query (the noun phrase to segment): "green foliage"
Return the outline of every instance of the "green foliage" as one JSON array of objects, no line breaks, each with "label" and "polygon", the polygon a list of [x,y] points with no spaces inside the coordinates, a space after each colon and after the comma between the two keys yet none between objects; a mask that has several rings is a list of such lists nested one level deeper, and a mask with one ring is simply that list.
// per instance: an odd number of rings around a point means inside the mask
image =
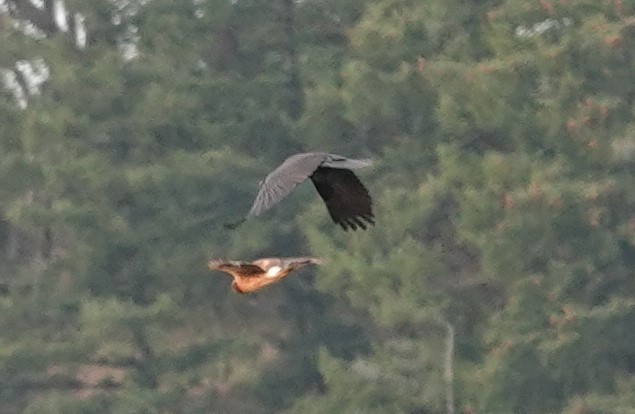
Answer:
[{"label": "green foliage", "polygon": [[[2,413],[70,412],[428,413],[455,412],[510,413],[633,413],[634,351],[635,182],[633,178],[635,45],[632,1],[416,1],[392,0],[224,1],[65,1],[67,9],[84,17],[87,45],[76,44],[73,29],[60,30],[51,14],[23,15],[26,2],[9,1],[11,14],[0,8],[0,68],[18,77],[0,93],[0,391]],[[335,227],[310,183],[303,184],[275,209],[231,232],[222,226],[245,215],[261,179],[288,155],[306,149],[375,158],[375,167],[358,172],[374,198],[377,226],[348,234]],[[212,257],[251,259],[267,255],[316,255],[327,259],[323,267],[303,269],[276,285],[252,295],[234,295],[227,275],[210,274],[205,264]],[[21,68],[27,62],[45,62],[51,74],[37,90],[29,90]],[[38,38],[24,32],[15,16],[28,20],[44,34]],[[16,88],[27,94],[24,109],[15,100]]]}]

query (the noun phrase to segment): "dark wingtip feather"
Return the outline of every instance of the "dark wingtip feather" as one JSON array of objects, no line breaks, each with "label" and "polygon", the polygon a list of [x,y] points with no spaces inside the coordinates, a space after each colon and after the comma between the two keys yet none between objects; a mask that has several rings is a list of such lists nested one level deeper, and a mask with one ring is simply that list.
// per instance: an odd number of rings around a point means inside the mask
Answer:
[{"label": "dark wingtip feather", "polygon": [[336,222],[346,231],[350,230],[355,231],[359,228],[363,230],[367,230],[369,228],[368,224],[375,226],[374,216],[369,215],[365,215],[363,216],[353,216],[344,218]]},{"label": "dark wingtip feather", "polygon": [[320,167],[311,175],[311,179],[321,197],[325,203],[331,217],[334,222],[338,224],[347,232],[349,228],[354,231],[360,228],[365,231],[369,227],[367,223],[374,224],[372,208],[372,200],[367,190],[356,175],[351,171],[347,169],[343,169],[326,167]]},{"label": "dark wingtip feather", "polygon": [[350,219],[357,225],[357,226],[363,228],[361,229],[366,230],[367,228],[367,227],[363,221],[358,218],[358,217],[355,216]]}]

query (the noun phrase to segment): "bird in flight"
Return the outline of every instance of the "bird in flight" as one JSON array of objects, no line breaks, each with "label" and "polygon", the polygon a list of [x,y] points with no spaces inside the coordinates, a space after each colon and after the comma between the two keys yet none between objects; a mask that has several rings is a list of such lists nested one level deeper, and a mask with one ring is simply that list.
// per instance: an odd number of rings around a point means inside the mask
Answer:
[{"label": "bird in flight", "polygon": [[246,217],[236,223],[226,224],[227,228],[235,228],[249,218],[253,216],[258,216],[271,208],[291,193],[294,188],[308,178],[312,181],[318,193],[323,200],[333,221],[341,226],[344,230],[360,228],[366,230],[369,224],[375,224],[372,206],[372,200],[368,191],[352,170],[371,166],[373,161],[366,159],[362,160],[350,159],[338,155],[320,152],[294,154],[288,158],[259,184],[259,190],[254,203]]},{"label": "bird in flight", "polygon": [[285,277],[288,273],[308,264],[321,264],[323,259],[312,257],[300,257],[298,258],[264,258],[256,260],[252,262],[215,259],[209,261],[208,266],[210,270],[219,270],[228,273],[233,276],[232,288],[239,293],[246,293],[256,291]]}]

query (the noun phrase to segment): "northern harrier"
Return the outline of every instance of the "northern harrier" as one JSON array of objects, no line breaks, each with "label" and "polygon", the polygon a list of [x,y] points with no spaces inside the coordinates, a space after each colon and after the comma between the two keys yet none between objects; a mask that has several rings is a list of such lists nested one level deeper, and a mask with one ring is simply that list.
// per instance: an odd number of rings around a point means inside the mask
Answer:
[{"label": "northern harrier", "polygon": [[219,270],[228,273],[233,276],[232,288],[239,293],[246,293],[256,291],[285,277],[288,273],[308,264],[322,264],[322,259],[311,257],[303,257],[301,258],[263,258],[250,262],[215,259],[208,261],[208,267],[212,270]]},{"label": "northern harrier", "polygon": [[259,190],[256,199],[247,216],[238,222],[226,226],[234,228],[252,216],[258,216],[272,207],[290,194],[297,185],[310,178],[320,196],[324,201],[332,220],[341,226],[344,230],[361,228],[365,230],[368,224],[374,224],[374,217],[372,209],[372,200],[368,191],[357,177],[351,170],[371,166],[372,160],[356,160],[337,155],[326,153],[301,153],[289,157],[259,184]]}]

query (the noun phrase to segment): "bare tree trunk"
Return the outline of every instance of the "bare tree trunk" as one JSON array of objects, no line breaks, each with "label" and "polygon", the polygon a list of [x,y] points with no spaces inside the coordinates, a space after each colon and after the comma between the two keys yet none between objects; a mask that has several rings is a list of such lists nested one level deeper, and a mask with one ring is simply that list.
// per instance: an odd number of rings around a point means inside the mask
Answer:
[{"label": "bare tree trunk", "polygon": [[154,354],[149,344],[145,333],[143,327],[133,327],[132,332],[137,352],[134,365],[140,375],[148,387],[155,389],[158,387],[158,379],[154,368],[155,360]]},{"label": "bare tree trunk", "polygon": [[13,72],[15,76],[15,80],[19,86],[25,99],[28,98],[30,92],[29,87],[29,85],[25,75],[20,69],[16,68],[11,70]]},{"label": "bare tree trunk", "polygon": [[444,377],[446,389],[446,410],[447,414],[455,414],[454,393],[453,385],[454,379],[453,364],[455,341],[455,333],[453,325],[446,321],[444,324],[447,330],[446,343],[444,361]]},{"label": "bare tree trunk", "polygon": [[16,260],[18,256],[19,237],[17,229],[9,223],[8,225],[7,256],[8,260],[12,262]]},{"label": "bare tree trunk", "polygon": [[285,35],[285,41],[284,52],[286,56],[286,69],[288,77],[287,86],[289,95],[288,112],[292,119],[297,120],[301,115],[304,108],[304,95],[300,78],[299,61],[297,51],[297,43],[295,29],[295,7],[294,0],[283,0],[283,20]]},{"label": "bare tree trunk", "polygon": [[77,16],[73,13],[67,10],[66,18],[66,22],[68,27],[69,33],[70,33],[75,44],[77,44],[78,35],[77,28]]}]

